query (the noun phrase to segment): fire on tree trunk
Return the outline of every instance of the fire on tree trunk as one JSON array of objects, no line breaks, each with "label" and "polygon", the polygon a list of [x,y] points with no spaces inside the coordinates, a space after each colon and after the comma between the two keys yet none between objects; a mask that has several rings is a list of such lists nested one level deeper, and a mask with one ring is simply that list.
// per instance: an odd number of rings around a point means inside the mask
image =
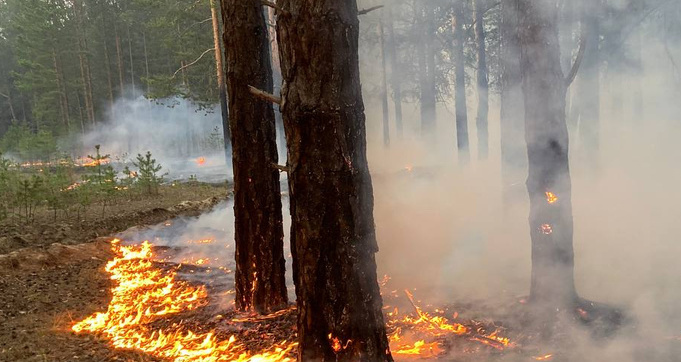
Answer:
[{"label": "fire on tree trunk", "polygon": [[284,307],[287,303],[287,292],[285,284],[285,261],[283,251],[283,228],[278,170],[272,166],[278,161],[273,104],[249,94],[248,85],[271,92],[273,88],[267,31],[260,0],[221,0],[222,13],[225,26],[224,39],[227,68],[227,76],[234,176],[234,196],[236,263],[235,283],[236,287],[236,307],[243,310],[253,308],[260,312],[267,312]]},{"label": "fire on tree trunk", "polygon": [[291,240],[294,262],[294,272],[298,309],[299,360],[392,361],[381,310],[382,301],[377,280],[375,254],[378,250],[373,219],[373,193],[366,155],[366,137],[364,109],[359,78],[357,5],[354,0],[319,1],[309,0],[284,0],[277,3],[285,10],[279,16],[277,24],[284,86],[282,92],[282,108],[288,147],[289,176],[292,222]]},{"label": "fire on tree trunk", "polygon": [[529,219],[532,243],[532,259],[531,300],[545,306],[560,309],[573,305],[578,301],[574,283],[573,222],[571,199],[571,183],[568,158],[568,132],[565,117],[565,102],[566,84],[560,63],[560,53],[557,26],[557,0],[519,0],[521,52],[521,65],[525,103],[525,134],[529,166],[527,185],[530,202],[530,214]]}]

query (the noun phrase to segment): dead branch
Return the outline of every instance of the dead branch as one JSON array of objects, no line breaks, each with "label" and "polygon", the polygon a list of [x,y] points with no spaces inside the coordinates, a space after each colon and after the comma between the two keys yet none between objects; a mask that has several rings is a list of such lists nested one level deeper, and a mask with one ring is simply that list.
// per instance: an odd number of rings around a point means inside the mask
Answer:
[{"label": "dead branch", "polygon": [[290,170],[290,167],[286,166],[284,166],[274,163],[272,163],[272,167],[276,169],[277,169],[282,172],[287,172],[287,174]]},{"label": "dead branch", "polygon": [[573,65],[568,75],[565,80],[566,84],[566,87],[569,87],[575,79],[585,54],[587,41],[586,32],[584,31],[581,35],[580,44],[577,56]]},{"label": "dead branch", "polygon": [[371,8],[363,9],[358,11],[358,15],[364,15],[370,12],[384,7],[384,5],[376,5],[378,6],[369,7]]},{"label": "dead branch", "polygon": [[2,93],[0,93],[0,97],[1,96],[5,98],[9,99],[9,95]]},{"label": "dead branch", "polygon": [[186,64],[178,69],[179,70],[176,70],[172,77],[173,78],[175,78],[178,73],[184,69],[185,69],[195,64],[202,59],[205,55],[206,54],[215,50],[215,48],[210,48],[203,52],[197,59],[190,63]]},{"label": "dead branch", "polygon": [[249,85],[248,87],[251,94],[252,94],[257,97],[275,104],[281,105],[282,102],[280,97],[278,97],[274,95],[261,90]]},{"label": "dead branch", "polygon": [[272,8],[286,15],[290,15],[290,12],[284,9],[278,5],[274,2],[265,0],[261,0],[261,3],[263,6],[267,6]]}]

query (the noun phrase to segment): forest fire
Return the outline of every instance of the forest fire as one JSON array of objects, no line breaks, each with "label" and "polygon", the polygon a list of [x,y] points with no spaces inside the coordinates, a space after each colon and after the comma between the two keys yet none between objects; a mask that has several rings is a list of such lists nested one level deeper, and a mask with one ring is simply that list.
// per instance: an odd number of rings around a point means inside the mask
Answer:
[{"label": "forest fire", "polygon": [[552,192],[548,191],[544,194],[546,194],[546,198],[548,203],[551,204],[553,204],[558,201],[558,197]]},{"label": "forest fire", "polygon": [[82,167],[93,167],[110,163],[110,161],[108,158],[104,158],[97,160],[96,160],[89,157],[83,159],[79,159],[79,162]]},{"label": "forest fire", "polygon": [[160,317],[197,309],[207,304],[207,292],[204,286],[195,287],[184,281],[177,279],[175,271],[165,272],[155,267],[152,261],[153,254],[151,243],[145,242],[139,246],[121,246],[119,240],[114,240],[111,244],[116,257],[107,264],[106,269],[115,285],[112,289],[112,298],[107,311],[103,313],[97,313],[73,325],[72,330],[78,333],[83,332],[97,333],[107,337],[115,348],[141,350],[154,356],[181,361],[290,361],[289,352],[296,346],[295,342],[280,341],[267,350],[257,354],[252,354],[233,336],[225,340],[219,340],[213,332],[196,332],[174,324],[159,330],[148,326]]},{"label": "forest fire", "polygon": [[203,166],[206,162],[206,161],[205,157],[200,157],[196,159],[196,163],[200,166]]}]

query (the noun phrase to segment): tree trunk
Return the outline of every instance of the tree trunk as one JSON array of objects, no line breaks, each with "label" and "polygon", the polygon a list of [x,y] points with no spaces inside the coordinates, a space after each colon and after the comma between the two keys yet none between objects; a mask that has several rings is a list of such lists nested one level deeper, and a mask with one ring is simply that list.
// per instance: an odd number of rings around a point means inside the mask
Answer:
[{"label": "tree trunk", "polygon": [[584,57],[580,66],[580,72],[574,102],[578,103],[579,133],[582,146],[585,152],[586,160],[591,163],[595,163],[598,157],[599,142],[600,102],[600,53],[599,49],[600,35],[600,28],[599,19],[601,11],[601,0],[583,0],[582,9],[582,17],[585,27],[586,41]]},{"label": "tree trunk", "polygon": [[130,29],[128,25],[127,29],[128,47],[129,52],[130,70],[130,75],[132,90],[133,97],[136,96],[136,87],[135,80],[134,63],[133,58],[132,41],[130,33]]},{"label": "tree trunk", "polygon": [[267,28],[260,0],[221,0],[224,27],[225,57],[227,64],[227,80],[232,141],[236,254],[236,308],[243,310],[254,309],[262,314],[285,307],[288,302],[285,281],[285,261],[283,249],[283,232],[282,209],[278,169],[274,167],[278,162],[273,104],[249,94],[249,85],[271,93],[273,88]]},{"label": "tree trunk", "polygon": [[116,23],[114,21],[115,38],[116,46],[117,64],[119,76],[119,94],[120,96],[124,95],[124,66],[122,58],[121,42]]},{"label": "tree trunk", "polygon": [[529,226],[532,243],[532,269],[530,299],[547,310],[561,310],[574,305],[577,301],[574,279],[573,224],[571,197],[571,183],[568,158],[569,139],[565,116],[565,103],[566,83],[561,69],[557,25],[557,0],[519,0],[521,51],[521,64],[526,115],[525,122],[525,134],[529,164],[529,175],[527,181],[527,188],[530,200]]},{"label": "tree trunk", "polygon": [[[143,47],[144,55],[145,69],[146,87],[146,92],[149,93],[149,81],[150,77],[149,66],[148,52],[146,38],[146,31],[143,31],[142,36],[143,34]],[[218,43],[219,45],[219,41],[218,39]]]},{"label": "tree trunk", "polygon": [[504,205],[508,206],[525,196],[521,188],[514,185],[522,183],[522,176],[527,167],[527,156],[523,133],[524,127],[524,103],[521,85],[520,52],[520,40],[518,36],[518,0],[510,0],[502,2],[502,20],[500,32],[501,36],[501,105],[500,122],[501,160]]},{"label": "tree trunk", "polygon": [[[359,77],[358,48],[359,23],[356,2],[352,0],[318,1],[314,0],[281,0],[279,4],[288,12],[280,15],[277,28],[284,81],[285,86],[282,91],[282,107],[288,146],[289,183],[292,221],[291,234],[298,313],[299,361],[392,361],[382,313],[382,300],[377,280],[375,254],[378,250],[373,217],[373,190],[367,162],[365,118]],[[342,346],[334,350],[336,341]]]},{"label": "tree trunk", "polygon": [[401,84],[401,77],[397,50],[397,46],[393,22],[392,8],[396,2],[395,0],[392,4],[387,6],[386,14],[387,42],[387,54],[390,66],[391,76],[391,85],[393,92],[393,99],[395,111],[395,119],[397,136],[400,140],[403,135],[402,97]]},{"label": "tree trunk", "polygon": [[226,165],[230,166],[231,160],[231,137],[228,112],[226,86],[225,81],[224,68],[221,49],[219,30],[219,22],[215,0],[210,0],[212,24],[217,76],[223,130],[224,142],[224,148],[226,159]]},{"label": "tree trunk", "polygon": [[107,40],[104,37],[104,45],[105,65],[107,77],[108,94],[108,98],[110,107],[110,112],[114,112],[114,100],[113,87],[113,83],[110,65],[110,60]]},{"label": "tree trunk", "polygon": [[484,25],[484,13],[486,9],[485,1],[481,0],[475,0],[475,30],[477,46],[477,58],[478,64],[477,75],[478,97],[478,108],[476,122],[478,141],[478,158],[484,160],[488,158],[489,148],[488,119],[489,105],[489,86],[488,69],[486,57],[486,48],[485,41],[486,37]]},{"label": "tree trunk", "polygon": [[382,108],[383,114],[383,136],[384,146],[389,146],[390,142],[389,112],[388,105],[387,83],[386,66],[385,41],[383,25],[383,21],[379,21],[379,34],[381,53],[382,76],[381,89]]},{"label": "tree trunk", "polygon": [[428,67],[432,63],[431,59],[435,54],[431,54],[432,48],[431,42],[434,35],[431,33],[432,25],[428,23],[433,19],[431,15],[432,11],[430,3],[423,3],[419,1],[415,1],[414,6],[417,30],[420,35],[417,45],[417,50],[419,72],[420,96],[421,133],[428,138],[435,136],[436,120],[435,84],[430,81],[434,78],[430,76],[431,69]]},{"label": "tree trunk", "polygon": [[60,110],[62,116],[62,120],[68,132],[70,132],[70,123],[69,114],[68,103],[65,99],[66,95],[66,91],[63,79],[63,74],[57,54],[56,50],[53,46],[52,52],[53,58],[53,64],[55,72],[56,79],[59,97]]},{"label": "tree trunk", "polygon": [[457,135],[456,134],[459,162],[466,164],[470,159],[467,110],[465,75],[464,46],[465,36],[463,28],[464,16],[464,3],[460,0],[455,0],[454,7],[453,22],[455,37],[453,49],[453,53],[455,70],[455,89],[456,125]]},{"label": "tree trunk", "polygon": [[78,1],[74,1],[73,4],[74,13],[76,18],[76,24],[79,62],[82,81],[83,93],[86,114],[90,123],[94,126],[95,122],[94,108],[92,90],[91,74],[87,52],[87,45],[85,35],[83,28],[82,9],[82,4]]}]

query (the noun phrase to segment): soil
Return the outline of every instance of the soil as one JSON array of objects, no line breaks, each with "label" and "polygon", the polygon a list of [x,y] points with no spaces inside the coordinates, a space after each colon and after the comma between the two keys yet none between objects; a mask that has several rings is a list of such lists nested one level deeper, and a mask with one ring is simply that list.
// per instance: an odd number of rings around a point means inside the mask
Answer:
[{"label": "soil", "polygon": [[228,196],[227,186],[195,185],[164,186],[157,197],[138,197],[119,201],[112,205],[102,214],[100,210],[88,210],[86,220],[54,220],[47,211],[38,214],[34,222],[28,223],[15,219],[5,220],[0,227],[0,361],[155,361],[156,359],[140,353],[112,349],[107,342],[85,334],[77,335],[70,331],[71,325],[96,311],[104,310],[109,303],[111,283],[103,268],[111,254],[108,236],[135,226],[156,224],[177,216],[194,216],[206,211]]}]

